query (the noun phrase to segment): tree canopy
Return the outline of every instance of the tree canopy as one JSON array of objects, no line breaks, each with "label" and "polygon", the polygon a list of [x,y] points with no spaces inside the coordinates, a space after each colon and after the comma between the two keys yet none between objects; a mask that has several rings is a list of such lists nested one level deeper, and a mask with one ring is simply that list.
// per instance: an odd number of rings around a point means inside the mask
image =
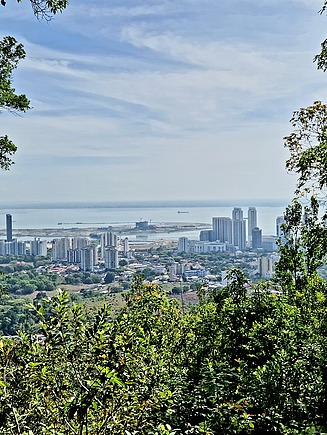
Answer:
[{"label": "tree canopy", "polygon": [[327,106],[320,101],[316,101],[312,105],[294,112],[293,116],[290,121],[294,129],[292,133],[284,138],[285,142],[285,146],[290,152],[290,156],[286,163],[286,167],[289,171],[297,174],[298,178],[296,194],[302,196],[306,194],[321,195],[326,196],[327,178]]},{"label": "tree canopy", "polygon": [[[15,68],[17,68],[19,61],[25,58],[25,53],[23,45],[17,42],[15,38],[11,36],[5,36],[0,42],[0,110],[6,110],[14,113],[21,112],[26,112],[30,107],[30,102],[25,94],[17,94],[12,83],[12,75]],[[11,157],[16,151],[16,146],[6,135],[0,137],[0,167],[3,169],[9,169],[12,163]]]}]

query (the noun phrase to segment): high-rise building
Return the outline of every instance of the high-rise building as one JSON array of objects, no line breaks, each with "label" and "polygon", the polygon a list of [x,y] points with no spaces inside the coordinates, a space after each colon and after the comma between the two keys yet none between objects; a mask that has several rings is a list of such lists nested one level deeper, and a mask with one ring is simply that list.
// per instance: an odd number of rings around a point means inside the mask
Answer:
[{"label": "high-rise building", "polygon": [[93,246],[86,246],[80,250],[81,258],[80,267],[82,271],[92,271],[94,267],[94,250]]},{"label": "high-rise building", "polygon": [[67,262],[71,264],[77,264],[81,263],[81,249],[76,249],[76,248],[74,249],[69,249],[67,252]]},{"label": "high-rise building", "polygon": [[104,256],[105,264],[105,268],[108,269],[116,269],[118,266],[118,251],[116,247],[113,246],[111,247],[106,248],[105,253],[105,258]]},{"label": "high-rise building", "polygon": [[17,239],[14,239],[10,242],[5,242],[5,255],[11,255],[18,256],[25,255],[26,253],[26,244],[25,242],[17,241]]},{"label": "high-rise building", "polygon": [[6,241],[9,242],[11,242],[13,240],[12,231],[12,215],[10,214],[6,214],[6,233],[7,237]]},{"label": "high-rise building", "polygon": [[190,252],[190,246],[189,239],[186,237],[180,237],[178,241],[178,252]]},{"label": "high-rise building", "polygon": [[127,237],[125,237],[122,242],[123,253],[124,257],[128,257],[129,255],[129,250],[130,252],[129,245],[129,241]]},{"label": "high-rise building", "polygon": [[213,233],[212,240],[230,244],[232,243],[232,222],[231,218],[227,217],[213,217],[212,219]]},{"label": "high-rise building", "polygon": [[278,237],[282,237],[283,235],[282,225],[285,224],[285,220],[284,216],[278,216],[276,219],[276,236]]},{"label": "high-rise building", "polygon": [[233,211],[232,212],[232,220],[243,220],[243,209],[238,207],[234,207]]},{"label": "high-rise building", "polygon": [[245,249],[246,245],[246,224],[245,220],[234,220],[232,221],[233,227],[233,245],[237,247],[241,250]]},{"label": "high-rise building", "polygon": [[245,249],[246,245],[246,223],[244,219],[243,218],[243,210],[240,208],[234,208],[232,212],[232,244],[237,247],[241,250]]},{"label": "high-rise building", "polygon": [[257,219],[257,209],[254,207],[249,207],[248,210],[248,237],[249,245],[252,246],[252,230],[258,226]]},{"label": "high-rise building", "polygon": [[30,242],[30,255],[35,256],[41,256],[46,257],[47,255],[47,242],[44,240],[33,238],[35,239]]},{"label": "high-rise building", "polygon": [[79,249],[79,250],[83,248],[89,244],[89,239],[85,237],[74,237],[72,240],[72,249]]},{"label": "high-rise building", "polygon": [[59,239],[55,239],[52,246],[52,259],[55,261],[67,261],[67,253],[70,248],[71,250],[71,240],[68,238],[61,238]]},{"label": "high-rise building", "polygon": [[199,240],[202,241],[214,241],[213,238],[213,230],[201,230],[199,236]]},{"label": "high-rise building", "polygon": [[9,241],[0,240],[0,255],[11,255],[18,256],[25,255],[26,253],[26,242],[17,241],[17,239],[13,239],[12,241],[8,242]]},{"label": "high-rise building", "polygon": [[106,258],[105,257],[105,252],[107,248],[112,247],[117,247],[117,235],[112,232],[101,233],[100,244],[100,254],[102,259]]},{"label": "high-rise building", "polygon": [[256,227],[252,229],[251,243],[252,243],[251,245],[253,249],[258,249],[262,248],[262,231],[260,228]]}]

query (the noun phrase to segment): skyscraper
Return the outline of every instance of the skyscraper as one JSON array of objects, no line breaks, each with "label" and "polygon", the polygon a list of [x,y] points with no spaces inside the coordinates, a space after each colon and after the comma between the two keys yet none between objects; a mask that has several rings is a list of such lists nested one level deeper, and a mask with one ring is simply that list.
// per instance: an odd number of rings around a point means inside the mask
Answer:
[{"label": "skyscraper", "polygon": [[35,239],[30,242],[30,255],[35,256],[42,256],[46,257],[47,255],[47,242],[44,240],[33,238]]},{"label": "skyscraper", "polygon": [[258,226],[257,221],[257,209],[254,207],[249,207],[248,210],[248,237],[249,245],[252,246],[252,230]]},{"label": "skyscraper", "polygon": [[86,246],[80,250],[81,256],[81,258],[80,267],[82,271],[92,271],[94,267],[94,249],[92,246],[88,245]]},{"label": "skyscraper", "polygon": [[251,237],[252,243],[251,245],[253,249],[257,249],[262,248],[262,231],[260,228],[256,227],[252,229],[252,235]]},{"label": "skyscraper", "polygon": [[129,241],[127,237],[125,237],[122,242],[123,248],[123,254],[126,258],[127,256],[128,258],[130,249],[129,246]]},{"label": "skyscraper", "polygon": [[246,224],[245,220],[234,220],[232,221],[233,225],[233,245],[237,247],[241,250],[245,249],[246,245]]},{"label": "skyscraper", "polygon": [[213,217],[212,220],[213,234],[213,238],[212,236],[213,241],[219,241],[223,243],[226,243],[231,244],[232,242],[232,222],[231,218],[225,217]]},{"label": "skyscraper", "polygon": [[243,209],[238,207],[234,207],[233,211],[232,212],[232,219],[235,220],[243,220]]},{"label": "skyscraper", "polygon": [[7,242],[11,242],[13,240],[12,233],[12,215],[10,214],[6,214],[6,226]]},{"label": "skyscraper", "polygon": [[245,249],[246,245],[246,224],[244,219],[243,218],[243,210],[240,208],[234,208],[232,212],[232,225],[233,245],[236,246],[241,250]]},{"label": "skyscraper", "polygon": [[118,251],[116,247],[114,246],[112,246],[105,249],[105,258],[104,256],[105,264],[105,268],[108,269],[114,269],[118,268],[119,263],[118,262]]},{"label": "skyscraper", "polygon": [[67,253],[70,248],[71,250],[71,239],[63,237],[65,238],[55,239],[52,244],[52,257],[53,261],[67,261]]},{"label": "skyscraper", "polygon": [[117,235],[112,232],[101,233],[100,244],[100,255],[103,260],[105,257],[105,250],[109,247],[117,247],[117,241],[118,243],[117,236]]}]

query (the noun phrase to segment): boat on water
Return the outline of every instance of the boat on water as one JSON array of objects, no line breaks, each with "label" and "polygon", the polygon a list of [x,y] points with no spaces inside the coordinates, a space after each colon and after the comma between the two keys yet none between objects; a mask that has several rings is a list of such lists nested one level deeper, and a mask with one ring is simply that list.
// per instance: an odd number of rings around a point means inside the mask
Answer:
[{"label": "boat on water", "polygon": [[176,212],[180,214],[181,213],[190,213],[187,211],[180,211]]}]

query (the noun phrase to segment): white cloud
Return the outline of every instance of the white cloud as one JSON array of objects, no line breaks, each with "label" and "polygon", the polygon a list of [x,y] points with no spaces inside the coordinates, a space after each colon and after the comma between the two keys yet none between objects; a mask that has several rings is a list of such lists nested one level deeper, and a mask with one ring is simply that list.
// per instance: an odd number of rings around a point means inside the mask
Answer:
[{"label": "white cloud", "polygon": [[[325,77],[310,63],[314,54],[308,43],[320,37],[310,18],[303,16],[301,5],[312,7],[304,0],[293,2],[293,11],[281,0],[248,1],[243,17],[244,1],[221,3],[214,0],[146,1],[117,2],[105,7],[103,2],[81,0],[78,5],[72,3],[67,12],[48,26],[36,27],[27,24],[19,29],[28,55],[15,74],[16,88],[30,96],[34,109],[21,118],[2,115],[3,128],[19,145],[17,163],[10,174],[0,174],[2,199],[9,198],[8,183],[16,190],[12,198],[45,198],[50,195],[53,200],[68,198],[101,200],[104,196],[119,199],[122,194],[127,199],[163,197],[206,198],[236,196],[283,196],[292,192],[292,184],[284,170],[285,152],[282,145],[282,137],[289,132],[288,120],[293,110],[325,95]],[[38,183],[42,186],[42,194],[33,188]]]}]

